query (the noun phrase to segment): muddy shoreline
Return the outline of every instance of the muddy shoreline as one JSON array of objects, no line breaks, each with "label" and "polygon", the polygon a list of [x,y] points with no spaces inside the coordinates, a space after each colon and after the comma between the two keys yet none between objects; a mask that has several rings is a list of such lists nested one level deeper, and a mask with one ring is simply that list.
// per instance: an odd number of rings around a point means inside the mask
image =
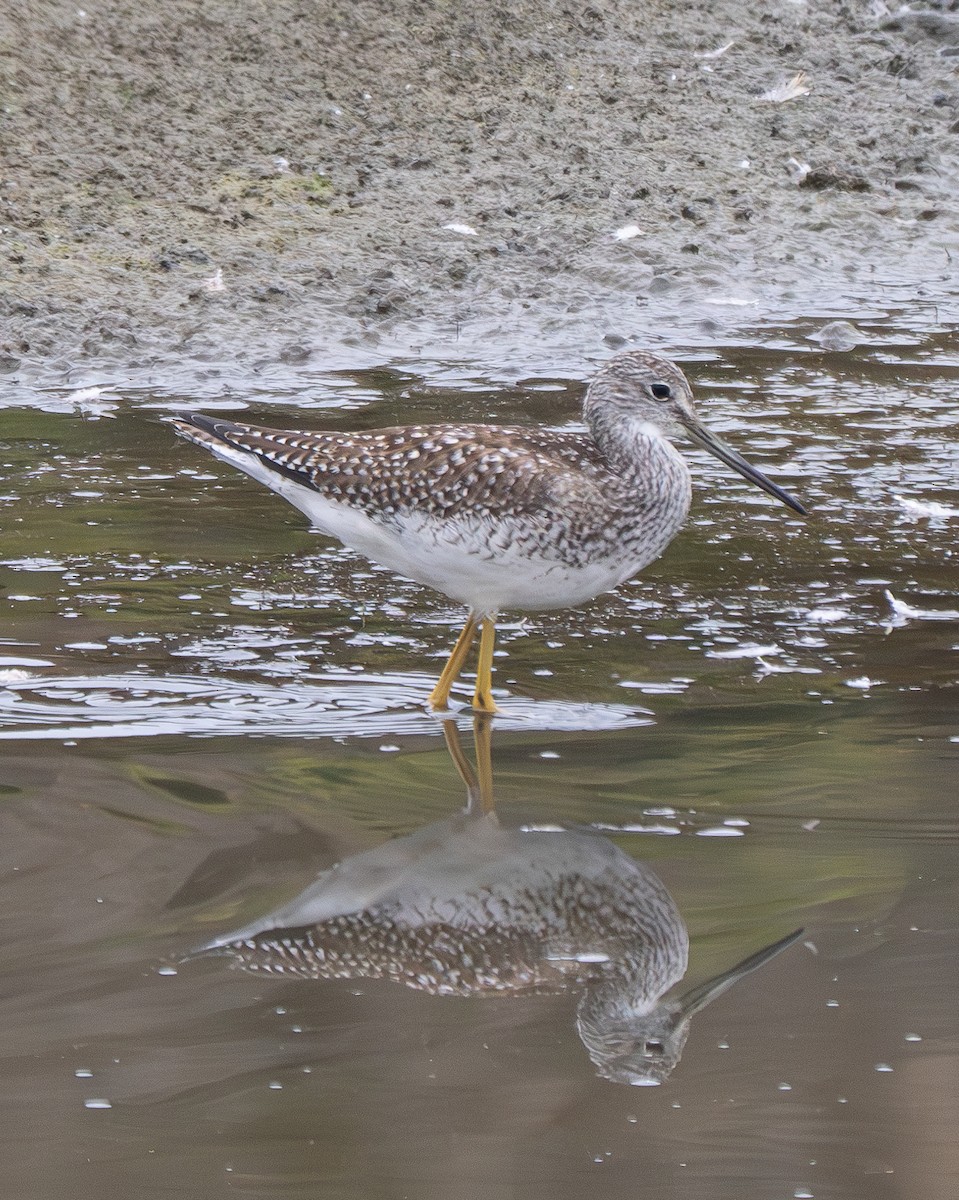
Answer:
[{"label": "muddy shoreline", "polygon": [[[959,17],[947,9],[893,15],[881,5],[711,3],[698,6],[546,3],[470,7],[411,1],[389,13],[376,3],[156,3],[74,4],[48,0],[0,14],[0,73],[4,110],[0,204],[4,266],[0,283],[0,398],[15,404],[24,387],[72,387],[101,380],[160,393],[212,395],[242,390],[267,374],[272,388],[295,387],[316,371],[376,363],[472,362],[495,377],[551,370],[574,374],[622,339],[676,348],[701,345],[745,322],[807,314],[877,316],[916,303],[935,305],[940,328],[952,319],[956,251]],[[793,81],[794,98],[768,97]]]}]

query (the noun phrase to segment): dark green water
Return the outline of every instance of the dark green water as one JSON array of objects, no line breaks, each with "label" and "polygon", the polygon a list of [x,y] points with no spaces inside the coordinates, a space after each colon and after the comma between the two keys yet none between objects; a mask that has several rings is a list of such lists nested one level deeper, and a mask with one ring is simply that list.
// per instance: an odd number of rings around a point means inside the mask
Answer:
[{"label": "dark green water", "polygon": [[[931,336],[900,338],[893,319],[848,355],[811,352],[799,326],[688,364],[705,419],[814,510],[804,522],[696,454],[694,516],[663,559],[630,585],[577,611],[503,623],[495,680],[502,711],[492,730],[498,813],[506,828],[593,830],[660,877],[689,931],[689,987],[802,925],[804,938],[695,1016],[681,1060],[661,1087],[630,1088],[599,1078],[576,1031],[577,983],[547,995],[443,997],[380,980],[271,978],[233,970],[222,957],[180,962],[188,950],[290,901],[321,869],[452,816],[464,793],[425,699],[462,618],[456,607],[309,534],[292,508],[173,437],[157,418],[184,398],[142,393],[93,399],[82,413],[58,396],[3,411],[0,429],[0,815],[3,880],[3,1192],[10,1195],[549,1196],[950,1198],[959,1193],[956,983],[959,817],[959,482],[955,352]],[[352,428],[426,419],[575,422],[579,387],[568,380],[467,380],[445,363],[413,373],[402,364],[385,371],[320,378],[302,397],[265,393],[249,398],[248,418],[275,425]]]}]

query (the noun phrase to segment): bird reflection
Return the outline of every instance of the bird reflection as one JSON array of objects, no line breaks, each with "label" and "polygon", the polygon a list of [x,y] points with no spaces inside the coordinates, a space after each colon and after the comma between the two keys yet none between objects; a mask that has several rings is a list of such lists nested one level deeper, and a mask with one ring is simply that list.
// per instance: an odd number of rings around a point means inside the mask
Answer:
[{"label": "bird reflection", "polygon": [[553,994],[579,988],[576,1029],[600,1077],[638,1086],[663,1083],[679,1061],[694,1014],[798,939],[801,929],[759,951],[714,978],[678,996],[668,995],[687,973],[688,931],[671,897],[655,874],[600,834],[576,831],[536,831],[504,828],[493,809],[489,716],[475,715],[476,771],[463,751],[454,720],[443,723],[448,747],[467,790],[467,808],[453,816],[351,857],[323,873],[297,898],[245,927],[218,938],[196,952],[229,956],[250,972],[315,979],[389,979],[432,994],[464,996]]}]

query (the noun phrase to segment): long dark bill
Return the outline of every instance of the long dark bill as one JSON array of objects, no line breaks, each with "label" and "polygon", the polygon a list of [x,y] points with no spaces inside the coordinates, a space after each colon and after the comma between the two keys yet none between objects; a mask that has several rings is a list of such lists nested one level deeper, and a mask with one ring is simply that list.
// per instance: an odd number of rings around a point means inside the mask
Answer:
[{"label": "long dark bill", "polygon": [[681,997],[677,1009],[681,1017],[690,1017],[701,1010],[712,1001],[725,992],[744,977],[768,963],[771,959],[796,942],[804,934],[804,929],[799,929],[746,958],[731,968],[710,980],[692,989]]},{"label": "long dark bill", "polygon": [[687,422],[685,428],[690,439],[707,450],[747,479],[800,515],[807,515],[807,510],[802,504],[753,466],[736,451],[722,440],[697,422]]}]

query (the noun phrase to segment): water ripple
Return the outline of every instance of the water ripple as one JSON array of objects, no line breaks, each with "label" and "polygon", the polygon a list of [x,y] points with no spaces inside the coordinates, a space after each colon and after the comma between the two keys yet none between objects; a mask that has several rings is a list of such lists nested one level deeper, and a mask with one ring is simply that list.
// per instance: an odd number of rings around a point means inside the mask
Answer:
[{"label": "water ripple", "polygon": [[[428,694],[429,682],[400,674],[356,677],[353,673],[332,671],[319,683],[278,684],[181,675],[124,674],[12,680],[0,692],[0,740],[48,739],[65,740],[173,735],[203,737],[245,734],[250,736],[362,738],[438,733],[440,718],[417,703],[416,697]],[[584,704],[505,697],[496,725],[507,730],[531,729],[565,731],[619,729],[652,724],[652,715],[645,709],[615,704]]]}]

